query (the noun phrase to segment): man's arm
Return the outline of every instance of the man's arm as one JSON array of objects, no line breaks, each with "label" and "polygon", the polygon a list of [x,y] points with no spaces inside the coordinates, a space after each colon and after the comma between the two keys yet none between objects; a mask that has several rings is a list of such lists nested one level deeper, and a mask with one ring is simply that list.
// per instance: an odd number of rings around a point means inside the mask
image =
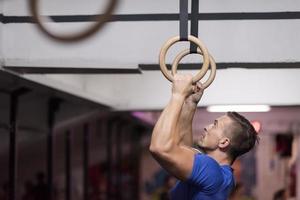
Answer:
[{"label": "man's arm", "polygon": [[165,109],[164,109],[155,126],[152,135],[150,147],[150,150],[155,159],[159,162],[161,166],[174,176],[181,180],[186,180],[189,176],[192,170],[194,158],[194,152],[190,148],[185,146],[181,144],[181,138],[177,126],[179,119],[182,107],[187,96],[189,96],[193,91],[192,80],[192,76],[184,75],[175,75],[174,78],[172,92],[172,96],[168,104]]},{"label": "man's arm", "polygon": [[197,107],[197,105],[203,94],[203,89],[201,83],[197,83],[194,93],[189,96],[188,96],[183,105],[178,124],[178,129],[180,136],[181,140],[181,144],[191,147],[193,146],[193,141],[192,124],[193,120]]}]

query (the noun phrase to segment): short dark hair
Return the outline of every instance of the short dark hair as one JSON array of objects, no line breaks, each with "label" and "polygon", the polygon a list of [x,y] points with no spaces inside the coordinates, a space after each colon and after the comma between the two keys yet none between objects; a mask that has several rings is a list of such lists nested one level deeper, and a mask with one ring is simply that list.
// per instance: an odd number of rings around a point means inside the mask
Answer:
[{"label": "short dark hair", "polygon": [[256,131],[252,125],[245,117],[241,115],[236,112],[227,112],[227,115],[233,122],[230,135],[231,135],[231,141],[229,149],[229,156],[233,159],[232,162],[239,156],[243,155],[249,151],[254,147],[256,142],[258,142],[259,139]]}]

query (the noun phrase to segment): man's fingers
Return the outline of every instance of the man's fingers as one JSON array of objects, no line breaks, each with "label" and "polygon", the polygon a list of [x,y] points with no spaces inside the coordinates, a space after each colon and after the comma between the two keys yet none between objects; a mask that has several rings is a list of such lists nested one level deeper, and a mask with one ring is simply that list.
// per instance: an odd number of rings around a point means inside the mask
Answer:
[{"label": "man's fingers", "polygon": [[197,93],[199,91],[199,87],[198,89],[197,85],[193,85],[193,93]]},{"label": "man's fingers", "polygon": [[201,91],[202,90],[201,86],[203,86],[197,83],[198,84],[194,85],[194,92],[197,93]]},{"label": "man's fingers", "polygon": [[202,91],[204,91],[203,84],[201,82],[197,82],[196,84],[197,90],[197,92]]}]

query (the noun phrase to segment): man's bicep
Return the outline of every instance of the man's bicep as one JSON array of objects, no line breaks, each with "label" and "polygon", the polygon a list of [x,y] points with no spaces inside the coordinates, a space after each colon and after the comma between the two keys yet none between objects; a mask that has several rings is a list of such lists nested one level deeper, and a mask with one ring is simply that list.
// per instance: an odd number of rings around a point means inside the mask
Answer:
[{"label": "man's bicep", "polygon": [[183,181],[188,179],[192,172],[193,168],[194,158],[195,152],[189,147],[181,145],[182,146],[177,146],[172,149],[171,151],[158,155],[154,155],[155,158],[160,164],[163,168],[178,179]]}]

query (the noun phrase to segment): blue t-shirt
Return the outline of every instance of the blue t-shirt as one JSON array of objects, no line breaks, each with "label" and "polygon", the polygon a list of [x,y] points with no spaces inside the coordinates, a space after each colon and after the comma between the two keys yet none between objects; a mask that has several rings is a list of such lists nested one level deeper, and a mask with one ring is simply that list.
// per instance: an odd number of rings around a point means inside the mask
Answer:
[{"label": "blue t-shirt", "polygon": [[232,170],[229,165],[225,165],[221,166],[212,158],[204,154],[196,154],[194,159],[194,163],[191,175],[186,181],[178,181],[174,187],[170,192],[171,200],[226,200],[234,186],[234,179]]}]

